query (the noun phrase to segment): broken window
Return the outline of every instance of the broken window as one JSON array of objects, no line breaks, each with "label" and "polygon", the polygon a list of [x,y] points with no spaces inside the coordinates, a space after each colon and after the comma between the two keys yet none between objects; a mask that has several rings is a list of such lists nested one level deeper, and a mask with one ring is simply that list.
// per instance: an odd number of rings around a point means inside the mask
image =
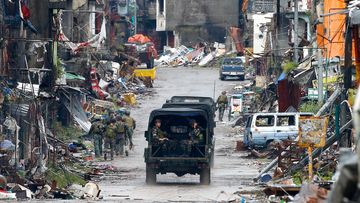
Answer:
[{"label": "broken window", "polygon": [[277,122],[277,126],[295,126],[295,116],[293,115],[291,116],[278,116]]},{"label": "broken window", "polygon": [[162,15],[164,14],[165,8],[165,2],[164,1],[166,0],[158,0],[159,5],[158,3],[159,7],[159,14]]},{"label": "broken window", "polygon": [[274,116],[257,116],[255,124],[257,127],[261,127],[274,126],[274,120],[275,120]]}]

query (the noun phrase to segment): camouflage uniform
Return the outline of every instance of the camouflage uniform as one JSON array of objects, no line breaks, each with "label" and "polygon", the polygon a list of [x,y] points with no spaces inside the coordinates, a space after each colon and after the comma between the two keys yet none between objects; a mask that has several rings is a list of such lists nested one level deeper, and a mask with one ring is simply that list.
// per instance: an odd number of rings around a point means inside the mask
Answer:
[{"label": "camouflage uniform", "polygon": [[156,126],[155,125],[152,129],[152,134],[155,147],[157,145],[161,145],[162,151],[168,153],[169,149],[169,140],[165,139],[167,135],[166,132],[162,131],[161,129]]},{"label": "camouflage uniform", "polygon": [[166,138],[166,133],[164,132],[159,128],[155,126],[152,128],[152,135],[155,141],[156,140],[162,139]]},{"label": "camouflage uniform", "polygon": [[195,128],[190,132],[190,136],[192,143],[196,144],[203,143],[204,139],[204,137],[202,133],[203,129],[199,126]]},{"label": "camouflage uniform", "polygon": [[113,122],[106,127],[105,136],[105,143],[107,147],[110,147],[111,160],[112,158],[113,160],[114,154],[115,141],[116,135],[116,126]]},{"label": "camouflage uniform", "polygon": [[191,132],[189,134],[190,139],[188,140],[182,140],[180,143],[182,149],[184,153],[182,156],[189,156],[191,155],[192,147],[195,144],[199,144],[203,142],[203,137],[202,130],[203,130],[201,127],[197,126],[196,128],[192,128]]},{"label": "camouflage uniform", "polygon": [[126,127],[124,122],[122,121],[117,121],[116,126],[116,132],[115,145],[115,149],[116,155],[124,155],[124,147],[126,143]]},{"label": "camouflage uniform", "polygon": [[133,145],[132,137],[133,137],[134,130],[136,127],[136,123],[134,119],[128,115],[126,115],[123,117],[126,127],[127,127],[126,140],[129,145],[129,149],[132,149]]},{"label": "camouflage uniform", "polygon": [[103,138],[102,134],[104,126],[103,125],[101,121],[97,121],[93,123],[90,129],[89,134],[93,136],[94,144],[94,146],[95,156],[98,157],[102,156],[102,152],[103,152],[102,148],[103,142]]},{"label": "camouflage uniform", "polygon": [[218,107],[219,113],[219,120],[222,121],[223,121],[223,118],[224,112],[227,106],[228,102],[227,96],[224,94],[223,94],[219,96],[217,100]]}]

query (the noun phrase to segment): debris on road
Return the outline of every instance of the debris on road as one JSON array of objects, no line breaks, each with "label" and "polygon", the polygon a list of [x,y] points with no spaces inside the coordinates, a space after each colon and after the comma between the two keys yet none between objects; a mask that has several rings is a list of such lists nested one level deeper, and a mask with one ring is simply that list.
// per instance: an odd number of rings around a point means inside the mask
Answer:
[{"label": "debris on road", "polygon": [[174,67],[181,66],[188,66],[186,65],[192,66],[196,65],[203,66],[207,66],[216,59],[218,59],[227,54],[231,54],[233,52],[226,53],[225,45],[220,43],[214,42],[216,43],[201,43],[197,44],[194,48],[189,48],[183,45],[176,48],[165,48],[164,54],[160,56],[158,60],[155,60],[155,64],[160,67],[163,66],[170,66]]}]

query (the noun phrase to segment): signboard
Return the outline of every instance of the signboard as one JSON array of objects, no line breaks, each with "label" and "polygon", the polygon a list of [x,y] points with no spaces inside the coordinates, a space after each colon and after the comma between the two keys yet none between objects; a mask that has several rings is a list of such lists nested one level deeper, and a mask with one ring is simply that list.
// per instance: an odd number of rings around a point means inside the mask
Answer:
[{"label": "signboard", "polygon": [[[314,88],[308,88],[308,94],[307,98],[309,99],[316,100],[318,99],[318,89]],[[324,98],[328,97],[326,95],[326,89],[324,89],[323,92]]]},{"label": "signboard", "polygon": [[236,95],[231,95],[230,98],[230,109],[231,113],[236,112],[241,112],[242,110],[242,94],[234,94]]},{"label": "signboard", "polygon": [[299,146],[304,147],[323,147],[325,146],[326,138],[326,133],[328,122],[328,118],[326,117],[300,117],[299,120],[299,140],[298,142]]}]

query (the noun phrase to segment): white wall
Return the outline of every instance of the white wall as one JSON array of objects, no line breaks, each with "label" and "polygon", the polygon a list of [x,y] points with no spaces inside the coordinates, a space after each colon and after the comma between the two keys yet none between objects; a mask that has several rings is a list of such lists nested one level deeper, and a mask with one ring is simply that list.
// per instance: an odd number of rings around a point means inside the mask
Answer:
[{"label": "white wall", "polygon": [[166,31],[166,0],[164,0],[164,12],[162,13],[160,13],[159,4],[159,0],[157,0],[156,3],[156,31]]},{"label": "white wall", "polygon": [[[271,21],[273,17],[273,13],[268,13],[264,14],[253,14],[252,19],[253,17],[254,23],[253,29],[254,27],[253,34],[253,50],[254,54],[260,54],[264,53],[265,44],[266,42],[266,38],[268,30],[268,27],[265,25],[270,22],[272,22]],[[260,29],[263,28],[263,30]]]}]

